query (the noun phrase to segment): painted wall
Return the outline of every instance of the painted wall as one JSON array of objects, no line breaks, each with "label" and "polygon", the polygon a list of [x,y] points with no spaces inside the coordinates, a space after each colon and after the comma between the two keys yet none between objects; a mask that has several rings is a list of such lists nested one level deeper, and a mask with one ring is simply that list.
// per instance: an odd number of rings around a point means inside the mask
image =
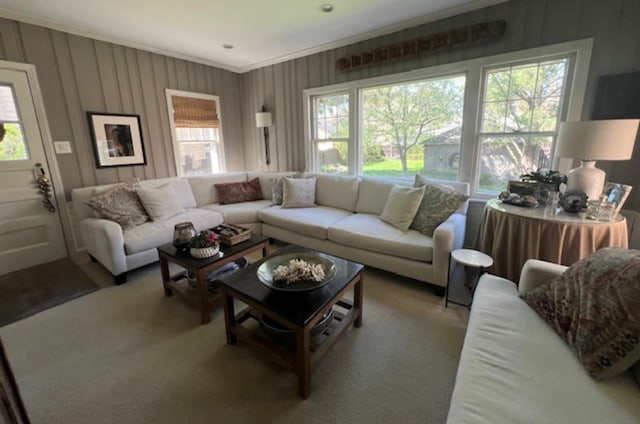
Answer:
[{"label": "painted wall", "polygon": [[[502,53],[585,38],[594,37],[594,44],[582,119],[590,119],[598,77],[602,75],[630,72],[640,70],[640,0],[513,0],[505,3],[336,49],[252,71],[243,75],[244,89],[243,108],[249,118],[244,123],[247,136],[246,161],[248,168],[280,170],[290,169],[299,170],[304,169],[302,93],[303,89],[374,77]],[[355,54],[382,46],[473,24],[498,19],[507,20],[506,35],[499,41],[399,62],[343,73],[335,70],[336,59],[348,54]],[[640,164],[640,142],[637,142],[632,161],[610,163],[600,162],[598,166],[606,171],[610,180],[635,185],[626,207],[640,211],[640,173],[636,172]],[[273,111],[275,123],[271,131],[273,148],[276,152],[269,167],[264,164],[259,142],[260,138],[252,116],[264,102]]]},{"label": "painted wall", "polygon": [[[224,70],[187,61],[69,34],[37,26],[0,18],[0,59],[35,64],[53,140],[71,142],[73,154],[59,154],[57,158],[67,199],[72,188],[125,181],[134,177],[146,179],[174,176],[176,172],[164,89],[168,88],[212,94],[220,96],[222,122],[228,170],[245,170],[241,103],[242,75]],[[86,115],[86,111],[133,114],[140,115],[147,165],[97,169]]]}]

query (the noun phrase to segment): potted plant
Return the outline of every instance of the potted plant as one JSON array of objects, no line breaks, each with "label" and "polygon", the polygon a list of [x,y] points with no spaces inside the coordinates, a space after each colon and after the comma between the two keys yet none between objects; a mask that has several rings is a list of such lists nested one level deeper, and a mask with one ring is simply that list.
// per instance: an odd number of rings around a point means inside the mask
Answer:
[{"label": "potted plant", "polygon": [[206,230],[200,232],[192,238],[189,244],[191,256],[197,258],[208,258],[216,255],[219,251],[218,235],[214,232]]}]

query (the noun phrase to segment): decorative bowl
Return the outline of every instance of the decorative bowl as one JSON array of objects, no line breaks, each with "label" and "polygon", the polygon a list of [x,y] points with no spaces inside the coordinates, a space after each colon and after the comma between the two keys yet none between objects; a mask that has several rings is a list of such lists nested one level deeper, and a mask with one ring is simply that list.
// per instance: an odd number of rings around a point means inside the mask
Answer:
[{"label": "decorative bowl", "polygon": [[[272,289],[281,291],[296,292],[312,290],[322,287],[328,283],[336,274],[336,268],[332,261],[325,256],[319,253],[307,252],[293,252],[279,255],[266,260],[259,267],[257,271],[257,276],[260,282]],[[273,270],[279,266],[288,264],[291,259],[299,259],[314,265],[319,264],[323,269],[325,276],[322,281],[299,280],[291,283],[287,283],[283,281],[274,280],[273,275]]]},{"label": "decorative bowl", "polygon": [[[296,343],[296,336],[295,331],[286,328],[276,321],[269,318],[264,314],[260,319],[260,325],[263,331],[276,340],[283,343]],[[334,315],[334,310],[332,309],[323,316],[323,317],[310,331],[311,338],[323,332],[330,325]]]},{"label": "decorative bowl", "polygon": [[219,253],[219,246],[217,245],[215,246],[208,247],[202,248],[190,248],[190,254],[192,257],[200,259],[209,258]]}]

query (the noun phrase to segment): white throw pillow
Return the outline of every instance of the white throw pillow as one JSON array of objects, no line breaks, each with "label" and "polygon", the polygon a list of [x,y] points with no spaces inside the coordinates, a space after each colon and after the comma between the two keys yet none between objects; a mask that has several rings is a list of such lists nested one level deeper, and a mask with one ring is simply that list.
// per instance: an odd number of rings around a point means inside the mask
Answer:
[{"label": "white throw pillow", "polygon": [[389,195],[381,215],[380,219],[394,226],[404,232],[408,230],[412,222],[421,203],[425,191],[425,187],[416,188],[398,185],[394,185]]},{"label": "white throw pillow", "polygon": [[177,194],[169,184],[166,184],[157,188],[138,188],[136,191],[147,213],[151,218],[154,221],[162,220],[179,214],[185,212],[185,210],[178,198]]},{"label": "white throw pillow", "polygon": [[282,208],[315,207],[316,178],[297,178],[283,177],[283,197]]}]

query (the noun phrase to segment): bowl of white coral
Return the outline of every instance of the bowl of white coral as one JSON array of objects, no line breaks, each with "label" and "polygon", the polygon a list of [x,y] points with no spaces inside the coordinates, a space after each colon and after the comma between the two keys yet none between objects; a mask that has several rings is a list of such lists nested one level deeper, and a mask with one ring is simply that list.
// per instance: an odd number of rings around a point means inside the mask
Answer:
[{"label": "bowl of white coral", "polygon": [[267,260],[260,265],[257,271],[257,275],[259,280],[268,287],[275,290],[288,291],[305,291],[317,289],[325,285],[332,279],[336,272],[336,267],[330,259],[320,253],[306,252],[293,252],[275,256]]}]

